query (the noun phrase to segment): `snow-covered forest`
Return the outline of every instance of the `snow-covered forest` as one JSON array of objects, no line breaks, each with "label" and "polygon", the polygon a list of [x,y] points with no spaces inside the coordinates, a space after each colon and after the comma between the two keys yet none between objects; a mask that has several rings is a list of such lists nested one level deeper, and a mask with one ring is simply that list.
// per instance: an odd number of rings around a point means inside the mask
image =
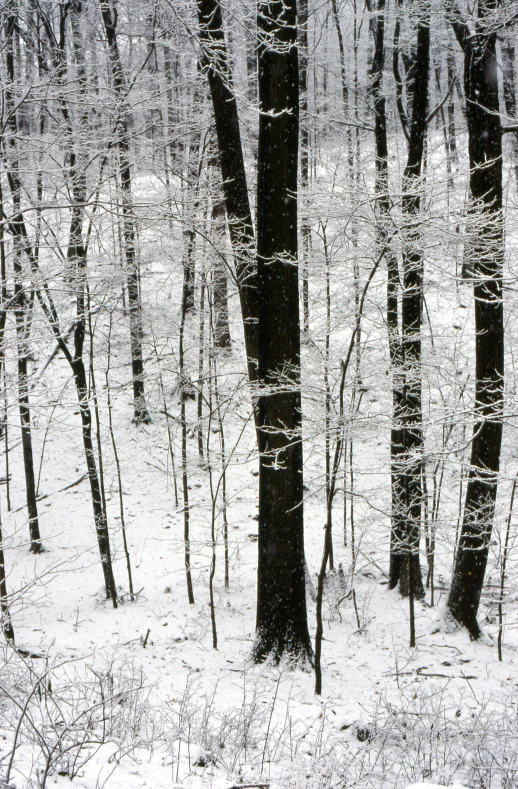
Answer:
[{"label": "snow-covered forest", "polygon": [[401,789],[416,784],[492,789],[518,788],[518,456],[517,447],[518,215],[517,1],[504,0],[0,0],[0,787],[14,789],[77,786],[85,789],[190,788],[237,789]]}]

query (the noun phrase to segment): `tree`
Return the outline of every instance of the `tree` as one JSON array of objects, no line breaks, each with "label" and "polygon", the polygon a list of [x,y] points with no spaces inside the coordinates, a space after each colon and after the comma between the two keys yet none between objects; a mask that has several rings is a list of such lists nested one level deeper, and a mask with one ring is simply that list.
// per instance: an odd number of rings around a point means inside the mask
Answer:
[{"label": "tree", "polygon": [[200,35],[213,106],[226,209],[240,295],[250,381],[261,381],[255,412],[260,458],[259,487],[259,544],[257,630],[254,657],[258,662],[270,656],[277,660],[285,653],[302,658],[311,656],[305,601],[302,489],[302,463],[300,377],[300,333],[297,252],[298,82],[296,7],[294,0],[283,11],[282,2],[258,5],[260,127],[259,132],[257,216],[257,266],[252,257],[255,247],[237,110],[225,40],[221,8],[217,0],[197,0]]},{"label": "tree", "polygon": [[[402,240],[402,271],[403,287],[401,317],[401,342],[396,363],[400,365],[400,369],[395,375],[395,383],[403,389],[394,399],[396,406],[394,417],[399,428],[397,457],[392,483],[395,488],[392,495],[397,508],[392,536],[391,549],[390,587],[394,588],[398,583],[401,593],[419,596],[424,595],[419,558],[420,523],[423,494],[421,485],[423,441],[422,423],[421,362],[421,334],[423,303],[423,253],[420,235],[421,181],[428,114],[428,94],[430,63],[430,14],[428,0],[421,7],[417,27],[417,43],[411,67],[411,85],[406,87],[412,98],[411,113],[408,118],[401,95],[398,105],[401,121],[408,144],[408,154],[402,182],[402,209],[403,217]],[[399,53],[396,46],[393,58],[397,74]],[[399,19],[395,25],[398,34]]]},{"label": "tree", "polygon": [[140,284],[140,269],[138,257],[135,221],[132,193],[131,169],[129,154],[129,139],[127,98],[128,88],[119,50],[117,34],[117,26],[118,14],[116,0],[101,0],[100,4],[108,48],[108,58],[117,104],[116,112],[117,122],[116,132],[118,149],[123,221],[124,249],[125,253],[130,326],[134,411],[134,420],[136,424],[149,422],[150,417],[146,408],[142,343],[143,339],[142,312]]},{"label": "tree", "polygon": [[18,113],[14,94],[15,72],[15,56],[17,28],[17,10],[15,0],[10,0],[6,9],[5,23],[7,87],[5,94],[8,136],[2,140],[3,152],[13,207],[13,215],[10,224],[14,241],[15,303],[14,307],[17,339],[18,399],[21,428],[27,504],[29,519],[30,551],[38,554],[42,549],[39,525],[34,468],[29,391],[28,360],[29,352],[29,339],[34,298],[34,291],[27,297],[24,281],[25,275],[23,248],[23,237],[24,223],[22,209],[22,186],[19,175],[18,136]]},{"label": "tree", "polygon": [[504,233],[502,210],[502,143],[498,84],[496,4],[493,0],[479,0],[472,30],[455,4],[449,4],[448,10],[453,29],[464,54],[464,79],[470,172],[470,210],[468,218],[468,270],[473,283],[475,306],[475,413],[469,474],[464,506],[464,514],[447,606],[453,617],[468,630],[473,638],[479,638],[480,632],[477,615],[488,557],[496,499],[501,446],[504,387],[504,326],[502,280]]},{"label": "tree", "polygon": [[303,514],[303,456],[301,426],[299,290],[297,256],[297,197],[299,93],[296,0],[258,0],[258,75],[259,119],[257,209],[258,323],[258,367],[259,507],[258,599],[254,657],[257,662],[270,657],[277,661],[286,654],[298,659],[311,659],[312,650],[308,633],[305,590]]},{"label": "tree", "polygon": [[257,377],[257,329],[258,307],[257,270],[255,255],[255,241],[244,162],[239,119],[224,31],[221,8],[218,0],[197,0],[200,42],[203,49],[202,67],[207,73],[213,108],[226,213],[234,260],[236,278],[239,291],[245,339],[249,381],[254,382]]}]

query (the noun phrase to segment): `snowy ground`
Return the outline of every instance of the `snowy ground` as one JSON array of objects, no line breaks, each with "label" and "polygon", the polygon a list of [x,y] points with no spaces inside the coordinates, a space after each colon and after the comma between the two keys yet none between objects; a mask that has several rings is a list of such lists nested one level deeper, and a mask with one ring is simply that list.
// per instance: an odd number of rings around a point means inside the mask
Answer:
[{"label": "snowy ground", "polygon": [[[408,649],[408,603],[386,588],[387,523],[374,527],[367,511],[358,510],[359,557],[354,580],[360,627],[350,596],[350,551],[336,535],[336,564],[344,566],[345,585],[337,572],[330,581],[326,595],[323,696],[313,695],[314,675],[285,665],[255,667],[249,662],[254,629],[256,546],[256,461],[251,430],[245,428],[229,471],[230,590],[224,589],[220,539],[216,580],[217,652],[212,649],[208,596],[210,501],[206,471],[196,463],[196,438],[189,440],[195,605],[188,606],[183,567],[182,512],[175,507],[167,450],[165,421],[156,392],[149,395],[156,412],[151,426],[132,427],[127,388],[115,395],[114,419],[122,470],[125,511],[137,600],[130,603],[121,544],[117,484],[104,413],[102,422],[109,517],[116,560],[116,579],[125,600],[115,612],[104,599],[88,489],[80,447],[79,419],[70,383],[62,404],[55,407],[43,454],[40,511],[45,553],[35,558],[27,552],[20,449],[11,414],[12,513],[6,514],[2,495],[9,590],[20,590],[13,605],[17,644],[43,657],[23,659],[6,649],[3,670],[1,772],[17,788],[49,784],[91,787],[227,787],[239,783],[277,787],[400,786],[420,780],[477,787],[514,786],[518,759],[517,719],[518,679],[515,633],[506,634],[503,663],[498,663],[493,624],[482,642],[472,644],[464,632],[453,631],[428,604],[417,604],[417,649]],[[308,565],[315,573],[322,549],[322,505],[317,474],[309,484],[306,512]],[[232,447],[247,416],[243,393],[233,400],[227,446]],[[53,362],[56,392],[66,383],[67,370],[60,359]],[[41,408],[37,428],[39,459],[49,411]],[[371,447],[371,466],[386,450],[386,437]],[[310,627],[314,634],[314,605],[308,595]],[[128,370],[121,363],[113,378],[122,381]],[[171,395],[169,404],[174,416],[179,406]]]}]

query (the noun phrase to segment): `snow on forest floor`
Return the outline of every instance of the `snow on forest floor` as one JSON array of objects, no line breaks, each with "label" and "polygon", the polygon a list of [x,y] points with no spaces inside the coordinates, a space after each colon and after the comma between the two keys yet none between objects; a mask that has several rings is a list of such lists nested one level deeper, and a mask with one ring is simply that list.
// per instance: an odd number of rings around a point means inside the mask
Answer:
[{"label": "snow on forest floor", "polygon": [[[106,411],[101,414],[108,512],[114,549],[116,580],[124,600],[116,611],[105,601],[72,383],[57,402],[69,375],[62,360],[56,358],[46,394],[54,392],[54,405],[34,409],[36,458],[42,457],[40,513],[45,552],[36,557],[28,553],[21,454],[14,411],[10,414],[12,513],[5,512],[5,485],[1,490],[9,590],[12,594],[16,644],[41,657],[22,657],[5,648],[2,669],[0,764],[3,779],[17,789],[47,785],[68,786],[70,777],[84,789],[180,786],[226,788],[240,783],[294,789],[324,787],[402,787],[420,781],[497,789],[518,785],[518,666],[516,630],[506,632],[503,662],[498,663],[494,624],[488,623],[488,636],[476,644],[437,615],[446,587],[438,573],[438,610],[417,602],[417,649],[408,648],[408,602],[387,589],[388,519],[368,530],[369,518],[358,504],[358,560],[355,575],[356,613],[350,593],[350,545],[343,547],[339,524],[335,528],[335,561],[345,572],[333,574],[326,590],[322,698],[315,697],[313,672],[284,665],[252,666],[250,656],[254,630],[257,539],[256,504],[256,459],[246,397],[238,386],[242,376],[228,375],[227,452],[237,443],[228,472],[230,589],[224,589],[220,518],[215,592],[218,649],[213,651],[208,594],[211,510],[207,471],[196,462],[196,435],[189,438],[192,551],[195,605],[188,605],[184,572],[182,510],[175,506],[157,364],[149,363],[151,426],[132,427],[125,361],[116,359],[126,325],[114,328],[114,424],[122,473],[125,514],[137,600],[130,603],[121,538],[117,480],[109,442]],[[319,476],[307,474],[306,551],[312,578],[321,558],[324,508]],[[387,436],[378,441],[377,427],[358,451],[368,452],[373,477],[386,464]],[[169,410],[178,415],[172,364],[163,366]],[[223,372],[235,369],[239,347],[231,359],[221,362]],[[310,629],[314,637],[315,606],[308,594]],[[105,353],[106,327],[99,326],[101,353]],[[105,395],[100,373],[98,383],[102,407]],[[219,437],[214,432],[212,450],[216,457]],[[195,404],[189,404],[191,420],[195,419]],[[48,418],[53,421],[43,446]]]}]

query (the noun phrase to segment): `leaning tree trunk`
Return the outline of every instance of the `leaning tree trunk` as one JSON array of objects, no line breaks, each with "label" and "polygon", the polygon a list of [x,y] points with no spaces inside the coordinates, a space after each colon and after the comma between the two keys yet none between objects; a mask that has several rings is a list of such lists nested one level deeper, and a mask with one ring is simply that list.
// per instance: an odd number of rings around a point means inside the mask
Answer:
[{"label": "leaning tree trunk", "polygon": [[258,50],[259,126],[257,203],[258,327],[258,409],[260,463],[259,468],[259,549],[257,616],[254,659],[259,662],[269,657],[277,661],[286,654],[300,660],[311,659],[312,652],[307,623],[304,562],[303,504],[303,463],[301,423],[299,290],[297,256],[297,194],[299,77],[296,41],[297,27],[296,0],[258,0]]},{"label": "leaning tree trunk", "polygon": [[[502,212],[502,150],[495,26],[490,24],[498,4],[492,0],[480,0],[475,36],[457,12],[451,22],[464,54],[464,79],[469,152],[471,205],[468,219],[469,239],[469,269],[473,280],[475,307],[475,415],[468,482],[466,492],[463,520],[447,606],[453,617],[468,630],[474,639],[481,635],[477,615],[484,579],[493,524],[501,449],[504,388],[504,327],[502,281],[504,246],[504,232]],[[487,32],[484,26],[488,17]]]},{"label": "leaning tree trunk", "polygon": [[123,221],[123,229],[129,310],[134,410],[134,422],[138,424],[150,421],[145,401],[144,369],[142,344],[143,340],[142,308],[140,286],[140,268],[137,250],[137,243],[132,191],[131,170],[129,152],[128,108],[126,104],[128,89],[118,46],[117,31],[117,17],[116,0],[101,0],[100,5],[108,47],[108,57],[117,103],[117,145],[118,149]]},{"label": "leaning tree trunk", "polygon": [[253,383],[257,378],[257,324],[258,308],[257,269],[253,225],[247,187],[237,106],[232,84],[232,77],[225,39],[221,9],[218,0],[197,0],[200,42],[203,49],[202,65],[207,74],[213,107],[227,219],[234,260],[237,284],[239,291],[244,330],[249,380]]}]

